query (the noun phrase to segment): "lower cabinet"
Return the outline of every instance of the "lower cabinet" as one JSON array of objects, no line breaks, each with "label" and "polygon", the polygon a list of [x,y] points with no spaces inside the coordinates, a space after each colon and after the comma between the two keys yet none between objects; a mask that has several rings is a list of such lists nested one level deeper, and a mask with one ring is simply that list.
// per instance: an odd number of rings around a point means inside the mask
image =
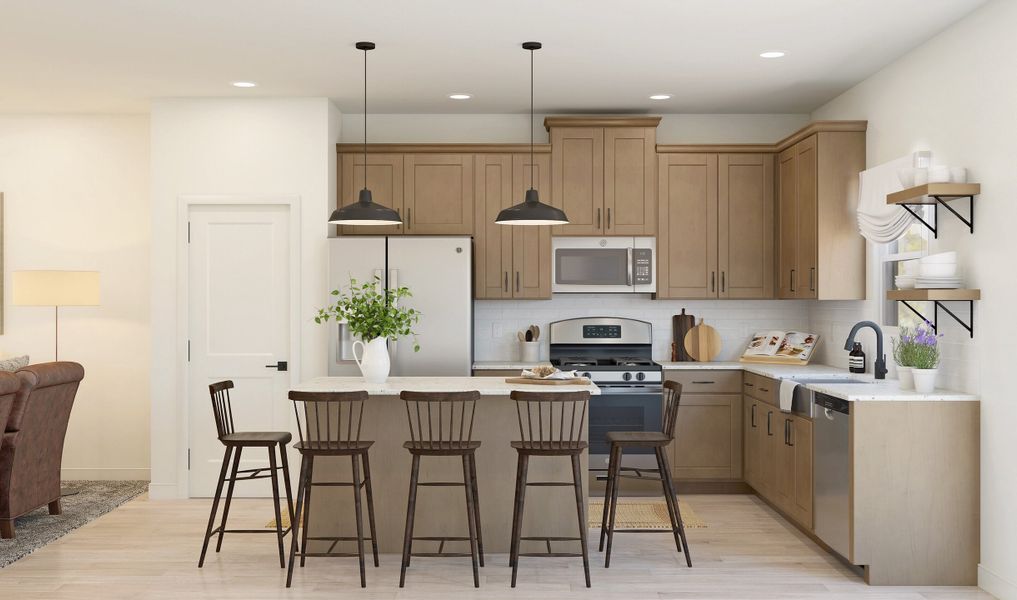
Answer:
[{"label": "lower cabinet", "polygon": [[[782,412],[770,402],[761,400],[747,393],[744,399],[744,416],[745,480],[757,493],[807,530],[813,530],[813,425],[811,420],[797,415]],[[777,384],[774,380],[771,387],[776,390]]]},{"label": "lower cabinet", "polygon": [[681,480],[741,480],[743,476],[743,456],[741,375],[739,371],[684,370],[666,372],[665,377],[683,384],[683,392],[679,407],[675,440],[669,449],[673,476]]}]

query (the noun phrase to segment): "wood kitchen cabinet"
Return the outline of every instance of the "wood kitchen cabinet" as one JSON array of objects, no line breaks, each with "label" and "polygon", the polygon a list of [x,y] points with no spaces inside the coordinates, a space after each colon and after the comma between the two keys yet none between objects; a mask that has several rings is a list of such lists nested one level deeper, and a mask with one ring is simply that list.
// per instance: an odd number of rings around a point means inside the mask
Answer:
[{"label": "wood kitchen cabinet", "polygon": [[771,499],[782,511],[809,531],[813,530],[813,484],[812,461],[813,450],[812,437],[812,422],[808,419],[797,415],[778,413],[780,425],[780,439],[773,438],[776,445],[776,468],[775,485]]},{"label": "wood kitchen cabinet", "polygon": [[773,156],[769,154],[668,153],[659,155],[658,176],[659,211],[661,232],[658,241],[658,298],[769,298],[773,296]]},{"label": "wood kitchen cabinet", "polygon": [[[402,154],[369,154],[366,158],[367,186],[372,192],[373,201],[395,210],[405,219],[403,208],[404,189],[403,187],[404,163]],[[365,156],[360,153],[339,154],[339,207],[358,201],[360,190],[364,188],[364,174]],[[397,235],[403,233],[404,224],[390,226],[339,226],[339,233],[343,235]]]},{"label": "wood kitchen cabinet", "polygon": [[551,298],[551,228],[546,226],[531,227],[499,225],[494,222],[499,210],[523,201],[532,177],[533,187],[541,193],[541,200],[547,203],[550,187],[550,157],[547,153],[534,155],[532,162],[529,154],[479,154],[475,156],[475,298],[482,299],[513,298],[522,299]]},{"label": "wood kitchen cabinet", "polygon": [[857,215],[858,173],[865,169],[865,133],[857,131],[818,131],[782,150],[778,156],[777,179],[778,215],[777,236],[777,292],[779,298],[844,299],[865,299],[865,244],[857,229]]},{"label": "wood kitchen cabinet", "polygon": [[684,386],[680,403],[675,440],[669,448],[673,476],[680,480],[740,480],[743,476],[743,454],[741,376],[739,371],[693,370],[665,371],[666,379],[677,381]]},{"label": "wood kitchen cabinet", "polygon": [[474,156],[470,154],[409,154],[404,157],[404,234],[470,235],[474,232]]},{"label": "wood kitchen cabinet", "polygon": [[552,201],[568,215],[570,224],[553,228],[556,235],[655,235],[657,231],[656,180],[656,127],[660,119],[656,117],[548,117],[544,125],[549,129],[552,151]]}]

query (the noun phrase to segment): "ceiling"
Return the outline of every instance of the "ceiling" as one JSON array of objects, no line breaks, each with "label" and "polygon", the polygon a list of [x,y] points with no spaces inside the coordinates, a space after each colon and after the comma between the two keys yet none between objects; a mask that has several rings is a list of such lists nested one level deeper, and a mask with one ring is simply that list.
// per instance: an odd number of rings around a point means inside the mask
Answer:
[{"label": "ceiling", "polygon": [[[146,112],[152,97],[331,96],[342,112],[362,112],[362,54],[352,47],[357,40],[374,40],[379,48],[369,54],[370,112],[407,113],[514,113],[527,111],[529,60],[518,44],[531,39],[545,43],[535,57],[538,112],[801,113],[813,110],[983,4],[981,0],[365,0],[1,0],[0,17],[0,112]],[[238,79],[258,82],[257,88],[241,90],[229,85]],[[761,59],[759,52],[784,50],[784,59]],[[470,101],[453,101],[446,97],[456,91],[475,95]],[[673,93],[671,101],[650,101],[649,94]]]}]

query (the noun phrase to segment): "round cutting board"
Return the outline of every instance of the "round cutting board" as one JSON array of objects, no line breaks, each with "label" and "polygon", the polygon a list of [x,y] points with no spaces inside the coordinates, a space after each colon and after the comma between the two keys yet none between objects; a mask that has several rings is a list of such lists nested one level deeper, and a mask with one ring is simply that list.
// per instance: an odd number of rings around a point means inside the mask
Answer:
[{"label": "round cutting board", "polygon": [[719,333],[713,327],[704,324],[703,319],[700,319],[700,323],[688,331],[684,339],[684,345],[686,350],[694,360],[702,362],[707,362],[711,361],[719,355],[722,347],[721,339]]}]

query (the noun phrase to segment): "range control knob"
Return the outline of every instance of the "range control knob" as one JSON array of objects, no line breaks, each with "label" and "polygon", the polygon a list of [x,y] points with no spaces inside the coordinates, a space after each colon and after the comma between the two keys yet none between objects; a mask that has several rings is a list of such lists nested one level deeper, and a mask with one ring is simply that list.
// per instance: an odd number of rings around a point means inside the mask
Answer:
[{"label": "range control knob", "polygon": [[622,377],[624,381],[629,381],[632,379],[632,375],[630,372],[627,372],[623,373]]},{"label": "range control knob", "polygon": [[591,377],[591,373],[589,372],[585,372],[581,375],[584,377],[588,379],[592,378]]},{"label": "range control knob", "polygon": [[636,375],[636,380],[641,381],[645,380],[646,375],[642,372],[638,372]]}]

